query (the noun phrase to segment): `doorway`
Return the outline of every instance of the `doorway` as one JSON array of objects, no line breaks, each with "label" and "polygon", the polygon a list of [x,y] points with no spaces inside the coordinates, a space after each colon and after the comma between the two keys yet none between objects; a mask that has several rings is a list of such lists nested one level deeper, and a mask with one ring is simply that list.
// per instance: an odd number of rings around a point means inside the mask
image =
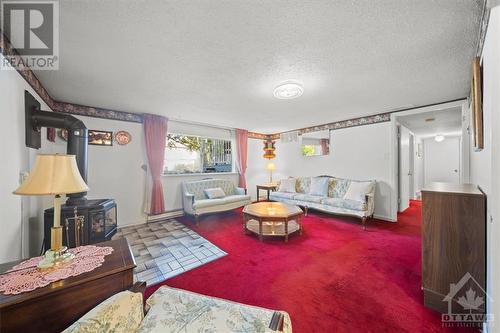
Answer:
[{"label": "doorway", "polygon": [[397,170],[398,188],[398,211],[401,212],[408,208],[412,199],[420,199],[422,189],[427,184],[435,182],[461,183],[461,178],[462,125],[462,110],[459,106],[443,109],[406,115],[396,116],[396,121],[398,133],[398,166]]}]

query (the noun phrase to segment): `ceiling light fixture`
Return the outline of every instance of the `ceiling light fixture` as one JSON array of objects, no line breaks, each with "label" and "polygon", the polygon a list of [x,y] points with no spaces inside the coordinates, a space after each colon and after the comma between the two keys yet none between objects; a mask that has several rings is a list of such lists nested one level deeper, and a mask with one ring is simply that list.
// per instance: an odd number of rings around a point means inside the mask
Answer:
[{"label": "ceiling light fixture", "polygon": [[441,142],[446,138],[442,135],[436,135],[434,139],[435,139],[436,142]]},{"label": "ceiling light fixture", "polygon": [[288,80],[282,82],[276,86],[273,93],[276,98],[281,99],[291,99],[299,97],[303,94],[304,90],[303,85],[301,82],[294,80]]}]

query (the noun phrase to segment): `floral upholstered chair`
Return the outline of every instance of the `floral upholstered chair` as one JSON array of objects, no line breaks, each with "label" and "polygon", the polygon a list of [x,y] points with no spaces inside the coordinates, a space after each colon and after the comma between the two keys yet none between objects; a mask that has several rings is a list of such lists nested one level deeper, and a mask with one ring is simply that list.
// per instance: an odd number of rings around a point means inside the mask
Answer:
[{"label": "floral upholstered chair", "polygon": [[288,313],[243,304],[165,286],[162,286],[146,300],[146,315],[144,315],[143,294],[124,291],[112,296],[98,305],[69,327],[62,333],[134,333],[166,333],[191,332],[224,333],[249,332],[256,333],[292,333],[291,321]]}]

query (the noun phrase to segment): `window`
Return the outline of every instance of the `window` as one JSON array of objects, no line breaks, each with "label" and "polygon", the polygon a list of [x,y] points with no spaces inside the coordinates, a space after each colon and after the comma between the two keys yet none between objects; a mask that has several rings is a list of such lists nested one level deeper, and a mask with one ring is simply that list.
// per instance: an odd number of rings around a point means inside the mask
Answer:
[{"label": "window", "polygon": [[179,134],[168,134],[167,139],[165,153],[164,174],[171,174],[208,173],[225,172],[232,172],[232,148],[231,141],[227,140]]}]

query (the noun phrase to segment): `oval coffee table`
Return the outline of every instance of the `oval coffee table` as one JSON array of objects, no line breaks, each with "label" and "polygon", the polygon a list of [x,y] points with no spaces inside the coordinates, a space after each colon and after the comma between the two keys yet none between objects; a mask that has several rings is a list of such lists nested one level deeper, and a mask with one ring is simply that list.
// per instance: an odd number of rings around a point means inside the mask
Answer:
[{"label": "oval coffee table", "polygon": [[285,238],[286,243],[288,240],[288,236],[293,233],[298,232],[302,235],[302,229],[301,216],[303,213],[302,209],[297,206],[276,202],[260,202],[246,205],[243,210],[244,218],[244,232],[246,233],[251,232],[259,235],[259,239],[262,241],[263,236],[280,236]]}]

